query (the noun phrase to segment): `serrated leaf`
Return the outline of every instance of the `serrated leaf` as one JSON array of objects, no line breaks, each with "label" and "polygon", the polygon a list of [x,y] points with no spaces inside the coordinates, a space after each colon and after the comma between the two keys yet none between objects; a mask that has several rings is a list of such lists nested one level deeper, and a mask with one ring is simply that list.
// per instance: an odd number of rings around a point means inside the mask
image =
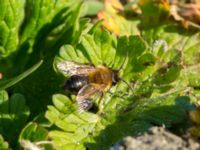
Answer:
[{"label": "serrated leaf", "polygon": [[[72,6],[73,6],[73,2],[71,1],[65,1],[53,2],[49,0],[45,0],[43,1],[39,0],[36,2],[34,2],[30,0],[29,0],[26,2],[26,6],[32,9],[26,9],[26,22],[24,22],[21,33],[22,34],[21,41],[22,42],[24,42],[27,38],[31,38],[28,40],[33,40],[35,36],[37,36],[38,31],[46,24],[52,21],[52,19],[54,23],[54,26],[51,27],[54,27],[60,24],[61,18],[66,18],[66,14],[67,14],[70,12],[62,11],[71,5]],[[60,19],[56,20],[53,20],[55,16],[59,13],[63,15]],[[80,1],[77,1],[77,3],[78,5]],[[44,34],[40,36],[44,36],[46,34]],[[46,30],[48,33],[50,30],[49,31]],[[73,9],[72,7],[71,9]],[[50,27],[49,29],[51,29]]]},{"label": "serrated leaf", "polygon": [[[18,138],[21,147],[25,149],[32,149],[34,147],[38,149],[43,149],[43,148],[48,150],[53,148],[50,141],[48,141],[48,132],[47,130],[36,123],[34,122],[30,122],[24,127],[19,136],[19,140]],[[44,144],[41,144],[42,143]]]},{"label": "serrated leaf", "polygon": [[[84,143],[80,142],[83,140],[88,137],[89,132],[93,132],[95,125],[98,121],[98,116],[94,114],[85,112],[83,113],[78,113],[75,111],[73,111],[69,114],[64,113],[61,111],[65,111],[63,107],[62,110],[59,111],[54,107],[52,105],[46,113],[46,117],[50,122],[54,124],[59,128],[63,130],[63,132],[58,130],[53,130],[49,132],[49,136],[53,139],[54,145],[57,148],[61,148],[65,146],[74,147],[80,147],[84,148]],[[60,103],[60,105],[65,105],[67,109],[67,107],[75,107],[70,104],[72,103],[66,103],[67,97],[63,95],[59,94],[56,95],[54,95],[54,103]]]},{"label": "serrated leaf", "polygon": [[99,48],[94,41],[92,36],[88,35],[85,35],[83,39],[82,37],[81,47],[80,48],[82,52],[83,50],[86,54],[87,52],[88,58],[92,64],[96,65],[101,64],[102,64],[101,54],[101,50],[100,52]]},{"label": "serrated leaf", "polygon": [[104,30],[102,31],[100,30],[96,30],[94,33],[94,40],[95,42],[101,50],[101,58],[103,61],[102,63],[106,64],[107,66],[111,67],[114,61],[114,59],[113,61],[116,52],[113,46],[115,46],[113,41],[114,37],[110,35],[108,31]]},{"label": "serrated leaf", "polygon": [[[80,21],[80,15],[82,7],[80,1],[60,1],[51,3],[47,0],[41,2],[42,7],[37,6],[37,8],[29,11],[43,12],[40,8],[47,7],[48,10],[43,14],[36,17],[42,17],[37,20],[42,22],[40,27],[30,33],[32,37],[28,37],[22,45],[21,44],[20,51],[17,58],[16,56],[15,58],[19,64],[21,70],[33,64],[41,58],[44,58],[44,62],[42,66],[28,78],[15,87],[15,90],[20,92],[24,94],[27,98],[27,102],[33,114],[45,111],[46,107],[50,102],[51,95],[55,93],[60,90],[61,84],[61,78],[57,77],[53,69],[52,65],[54,56],[58,53],[58,49],[64,44],[74,43],[75,46],[79,41],[82,34],[89,32],[89,30],[86,25],[88,25],[88,20],[84,19]],[[35,4],[30,1],[31,5]],[[25,29],[27,24],[25,22]],[[30,41],[29,45],[26,44]],[[51,4],[48,6],[48,2]],[[30,7],[36,7],[35,5]],[[45,13],[47,16],[45,19]],[[30,51],[26,51],[29,49],[30,47]],[[22,55],[22,50],[24,55]],[[17,60],[22,60],[20,62]]]},{"label": "serrated leaf", "polygon": [[[70,45],[66,45],[62,47],[61,47],[59,55],[60,56],[56,58],[55,63],[56,64],[63,60],[74,61],[74,62],[85,63],[91,63],[95,65],[106,64],[110,67],[113,63],[114,58],[115,54],[115,51],[113,43],[113,39],[111,35],[106,31],[103,31],[101,34],[97,29],[94,34],[95,35],[90,35],[88,34],[83,36],[81,40],[81,43],[77,45],[76,49],[75,49]],[[104,58],[106,59],[102,59],[102,57]]]},{"label": "serrated leaf", "polygon": [[21,132],[19,137],[19,141],[24,140],[22,139],[27,139],[33,142],[45,140],[47,140],[48,136],[48,131],[37,124],[33,122],[31,122],[25,126]]},{"label": "serrated leaf", "polygon": [[187,41],[185,42],[185,46],[183,50],[184,54],[183,56],[183,60],[186,65],[194,65],[200,62],[199,59],[200,61],[199,57],[200,53],[199,46],[199,33],[195,34],[194,35],[189,37]]},{"label": "serrated leaf", "polygon": [[[180,105],[176,105],[176,98],[179,93],[185,90],[182,86],[179,86],[179,78],[182,67],[180,66],[182,58],[178,50],[164,47],[161,42],[161,47],[155,47],[155,49],[151,49],[148,42],[141,36],[120,37],[116,40],[106,31],[100,32],[97,28],[83,38],[87,37],[91,42],[82,41],[75,47],[67,45],[65,50],[64,48],[60,49],[60,54],[56,57],[54,65],[62,61],[73,61],[84,64],[86,57],[90,64],[99,65],[112,64],[111,68],[116,69],[122,68],[121,73],[123,78],[136,82],[134,86],[134,93],[131,95],[126,94],[128,86],[122,83],[118,83],[115,87],[110,90],[115,92],[111,94],[105,92],[103,99],[104,103],[104,115],[87,113],[77,114],[75,109],[70,114],[66,113],[68,106],[63,107],[65,101],[63,96],[55,95],[60,100],[53,106],[49,106],[49,109],[46,113],[46,117],[55,125],[59,128],[51,134],[56,146],[63,145],[61,146],[71,145],[75,146],[78,142],[83,146],[85,142],[85,148],[92,147],[96,149],[103,148],[107,149],[113,141],[117,141],[121,137],[130,134],[138,134],[138,132],[143,131],[153,124],[161,125],[164,124],[169,127],[173,124],[182,122],[186,117],[185,107],[191,104],[185,104],[184,108]],[[73,144],[71,143],[60,141],[65,133],[73,133],[68,136],[73,136]],[[110,48],[116,54],[107,59],[103,59],[103,57]],[[133,126],[134,122],[138,122],[139,127],[141,122],[142,129],[130,128],[130,126]],[[77,58],[75,54],[80,51],[81,51],[83,55]],[[69,137],[65,134],[66,141]],[[72,100],[71,104],[75,106],[75,104]],[[89,47],[88,42],[91,46]]]},{"label": "serrated leaf", "polygon": [[71,100],[66,97],[66,96],[59,94],[55,95],[53,97],[53,103],[58,110],[62,112],[63,111],[64,113],[66,109],[71,109],[70,106],[72,104]]},{"label": "serrated leaf", "polygon": [[121,37],[120,37],[117,43],[116,54],[115,53],[114,65],[112,66],[114,69],[118,69],[123,65],[125,64],[123,64],[125,61],[126,57],[128,54],[127,48],[128,46],[128,38],[124,36],[123,36]]},{"label": "serrated leaf", "polygon": [[0,54],[0,58],[5,57],[6,57],[12,53],[17,50],[17,47],[19,43],[19,35],[18,35],[24,14],[23,8],[25,3],[25,1],[16,1],[10,0],[12,1],[2,0],[1,3],[0,7],[1,11],[0,16]]}]

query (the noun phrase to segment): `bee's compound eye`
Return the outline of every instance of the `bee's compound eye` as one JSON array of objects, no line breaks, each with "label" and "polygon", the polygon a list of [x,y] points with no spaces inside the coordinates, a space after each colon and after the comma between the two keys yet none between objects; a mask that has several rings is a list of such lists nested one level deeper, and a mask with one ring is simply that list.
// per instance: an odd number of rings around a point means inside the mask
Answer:
[{"label": "bee's compound eye", "polygon": [[93,106],[93,102],[90,100],[84,99],[86,100],[77,101],[77,105],[79,112],[87,111],[88,110]]}]

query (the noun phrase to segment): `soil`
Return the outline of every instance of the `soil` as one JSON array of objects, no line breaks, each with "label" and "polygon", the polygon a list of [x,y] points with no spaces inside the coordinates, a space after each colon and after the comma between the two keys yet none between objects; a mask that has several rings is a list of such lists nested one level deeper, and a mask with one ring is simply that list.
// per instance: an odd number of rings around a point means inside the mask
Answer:
[{"label": "soil", "polygon": [[120,142],[114,145],[111,149],[112,150],[200,150],[200,143],[199,143],[193,139],[188,136],[186,137],[188,138],[182,138],[166,130],[165,128],[161,127],[152,127],[148,132],[142,135],[140,135],[136,137],[132,137],[130,136],[126,137]]}]

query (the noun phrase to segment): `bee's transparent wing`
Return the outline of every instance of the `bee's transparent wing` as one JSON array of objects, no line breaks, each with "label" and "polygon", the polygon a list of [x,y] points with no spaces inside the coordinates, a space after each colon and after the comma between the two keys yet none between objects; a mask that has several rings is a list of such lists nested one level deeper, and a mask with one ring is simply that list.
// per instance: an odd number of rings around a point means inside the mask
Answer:
[{"label": "bee's transparent wing", "polygon": [[63,62],[59,62],[57,65],[57,68],[62,72],[67,75],[71,76],[74,75],[87,74],[92,72],[95,71],[95,67],[90,65],[85,65],[77,63],[70,61],[61,61]]},{"label": "bee's transparent wing", "polygon": [[92,103],[91,98],[95,95],[100,95],[106,87],[107,86],[103,84],[99,84],[91,83],[92,84],[85,85],[78,93],[76,99],[78,110],[82,112],[83,111],[89,110],[92,106],[93,102]]}]

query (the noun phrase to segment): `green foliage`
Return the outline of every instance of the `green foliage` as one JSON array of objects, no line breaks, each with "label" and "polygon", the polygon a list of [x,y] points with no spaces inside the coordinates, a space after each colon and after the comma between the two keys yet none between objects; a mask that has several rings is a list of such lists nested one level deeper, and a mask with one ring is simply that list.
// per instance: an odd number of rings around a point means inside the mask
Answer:
[{"label": "green foliage", "polygon": [[[43,141],[43,142],[48,140],[48,131],[36,123],[32,122],[30,122],[30,123],[26,125],[26,126],[22,131],[20,134],[19,139],[19,141],[22,147],[25,148],[30,148],[32,144],[34,145],[35,143],[35,146],[41,148],[50,149],[52,148],[50,144],[49,146],[50,147],[48,147],[44,145],[42,146],[38,146],[37,141]],[[51,143],[47,143],[49,144]],[[31,143],[32,142],[34,143]]]},{"label": "green foliage", "polygon": [[[105,11],[97,12],[102,9],[102,2],[87,0],[63,0],[57,1],[45,0],[9,1],[3,0],[0,4],[1,11],[0,16],[0,76],[2,73],[4,78],[0,80],[0,149],[19,148],[28,148],[33,147],[47,149],[84,149],[107,149],[125,136],[142,134],[152,126],[157,125],[172,128],[183,123],[187,116],[187,111],[193,109],[195,103],[200,97],[199,59],[200,53],[199,32],[184,29],[177,24],[167,21],[160,21],[162,17],[166,19],[168,9],[159,3],[155,4],[147,0],[144,4],[140,4],[141,14],[136,13],[134,18],[124,19],[123,8],[107,7]],[[76,96],[65,92],[61,87],[69,75],[57,69],[57,64],[63,61],[72,61],[83,64],[104,65],[112,69],[119,70],[119,76],[129,84],[120,81],[108,91],[104,93],[101,105],[97,103],[98,112],[89,111],[81,113],[76,110]],[[105,21],[96,21],[95,14],[104,15]],[[112,33],[102,28],[102,24],[106,27],[112,27]],[[83,16],[92,16],[92,21]],[[114,22],[120,26],[110,26]]]},{"label": "green foliage", "polygon": [[[43,111],[50,102],[51,95],[57,91],[59,91],[61,83],[59,78],[56,75],[53,69],[52,64],[55,54],[57,53],[60,46],[66,43],[76,43],[81,35],[81,31],[86,29],[86,25],[88,24],[88,20],[83,20],[79,21],[79,19],[82,7],[79,0],[75,2],[69,1],[60,1],[52,3],[52,2],[47,0],[43,1],[38,1],[34,4],[32,0],[26,1],[27,11],[20,33],[21,37],[21,42],[17,52],[12,58],[10,63],[9,61],[10,67],[3,71],[5,78],[8,76],[18,74],[23,71],[31,65],[35,64],[37,62],[41,59],[43,59],[43,63],[39,69],[31,75],[28,79],[24,80],[17,85],[14,89],[15,91],[23,94],[27,99],[27,103],[33,115],[39,112]],[[28,9],[30,7],[33,9]],[[48,87],[48,90],[45,89]]]},{"label": "green foliage", "polygon": [[9,148],[8,143],[5,141],[4,140],[2,136],[0,134],[0,148],[3,150],[8,150]]},{"label": "green foliage", "polygon": [[[95,30],[92,34],[86,35],[83,36],[80,43],[75,47],[68,45],[61,47],[59,55],[55,60],[55,66],[58,62],[66,60],[97,65],[104,64],[114,69],[119,69],[123,64],[123,69],[120,73],[121,77],[130,82],[135,83],[134,88],[134,93],[130,93],[127,86],[121,82],[120,82],[110,90],[117,94],[106,93],[103,98],[104,104],[103,113],[94,114],[87,112],[80,114],[76,111],[76,107],[73,99],[70,99],[63,95],[53,95],[53,102],[54,106],[49,106],[46,115],[47,119],[59,129],[50,131],[50,135],[57,149],[62,149],[67,146],[77,147],[80,149],[85,149],[85,147],[90,147],[94,149],[102,148],[107,149],[110,144],[116,142],[122,136],[133,134],[137,134],[145,130],[153,124],[162,125],[164,124],[168,127],[181,122],[186,118],[186,111],[180,106],[176,104],[176,101],[180,92],[184,92],[186,90],[184,86],[180,85],[179,77],[182,68],[180,64],[182,58],[178,50],[165,49],[151,50],[145,42],[143,38],[139,36],[121,37],[117,40],[106,31]],[[144,127],[138,130],[137,128],[132,128],[135,123]],[[185,105],[191,105],[190,102],[185,101]],[[88,116],[83,118],[82,115],[86,115]],[[62,138],[66,138],[63,142]],[[123,126],[123,129],[119,128]]]},{"label": "green foliage", "polygon": [[90,133],[93,134],[93,131],[100,119],[98,115],[91,113],[86,112],[84,113],[78,113],[77,114],[75,105],[65,96],[60,94],[58,94],[53,96],[53,102],[55,106],[56,107],[50,106],[48,107],[48,111],[46,112],[46,116],[47,118],[51,123],[56,125],[57,127],[62,129],[62,131],[57,130],[53,130],[49,132],[49,136],[53,139],[55,148],[58,149],[64,149],[67,147],[71,149],[75,148],[75,147],[79,149],[84,148],[84,141],[87,141],[91,139],[89,135]]},{"label": "green foliage", "polygon": [[5,91],[0,91],[0,132],[4,137],[6,139],[12,144],[13,147],[15,145],[17,141],[16,140],[17,136],[22,128],[25,124],[29,116],[30,112],[28,108],[25,103],[26,102],[24,96],[20,94],[17,93],[13,94],[9,99],[8,93]]},{"label": "green foliage", "polygon": [[32,123],[27,124],[25,128],[24,128],[20,134],[19,140],[25,139],[29,139],[33,141],[33,142],[38,141],[44,140],[46,139],[47,141],[47,137],[48,133],[47,130],[46,130],[35,123],[34,122],[30,122]]},{"label": "green foliage", "polygon": [[20,26],[23,20],[24,14],[23,10],[22,12],[25,2],[26,1],[19,1],[11,0],[13,1],[2,0],[1,3],[0,7],[1,11],[0,16],[0,54],[0,58],[8,56],[8,55],[16,50],[19,43],[19,37],[18,33],[20,29]]}]

